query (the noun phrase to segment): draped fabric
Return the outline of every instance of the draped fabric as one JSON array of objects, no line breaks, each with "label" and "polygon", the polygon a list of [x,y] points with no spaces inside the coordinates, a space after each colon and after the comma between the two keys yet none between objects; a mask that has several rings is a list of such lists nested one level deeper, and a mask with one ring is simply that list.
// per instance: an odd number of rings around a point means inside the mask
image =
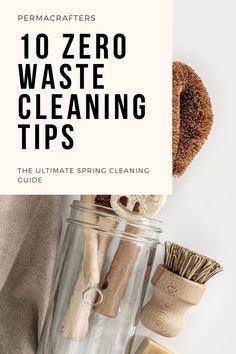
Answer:
[{"label": "draped fabric", "polygon": [[62,197],[58,196],[0,196],[0,354],[32,354],[36,352],[38,341],[47,309],[52,282],[53,269],[55,260],[58,242],[61,230],[61,219]]}]

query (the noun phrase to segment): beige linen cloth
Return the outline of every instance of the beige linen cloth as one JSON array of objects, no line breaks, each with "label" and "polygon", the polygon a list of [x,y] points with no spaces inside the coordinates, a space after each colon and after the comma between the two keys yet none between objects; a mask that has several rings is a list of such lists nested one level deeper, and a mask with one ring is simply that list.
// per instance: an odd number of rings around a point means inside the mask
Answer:
[{"label": "beige linen cloth", "polygon": [[32,354],[36,352],[39,337],[47,308],[51,284],[53,270],[58,242],[61,230],[61,217],[62,197],[58,196],[0,196],[0,354]]}]

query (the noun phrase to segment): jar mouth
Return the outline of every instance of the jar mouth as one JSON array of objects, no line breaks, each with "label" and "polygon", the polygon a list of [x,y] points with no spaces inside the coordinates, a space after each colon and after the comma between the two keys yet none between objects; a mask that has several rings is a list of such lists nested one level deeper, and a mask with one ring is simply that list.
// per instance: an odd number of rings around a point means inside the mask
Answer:
[{"label": "jar mouth", "polygon": [[[108,234],[111,233],[115,236],[137,241],[137,240],[145,242],[154,242],[158,241],[157,235],[162,233],[161,225],[162,221],[151,218],[145,217],[141,217],[140,220],[135,221],[127,219],[126,218],[115,213],[115,211],[111,208],[104,206],[82,202],[83,201],[74,200],[70,206],[72,211],[70,216],[67,220],[68,223],[73,224],[83,224],[84,226],[97,228],[100,231]],[[118,231],[112,230],[110,224],[117,224],[125,226],[125,231]],[[76,212],[80,212],[88,216],[85,220],[81,220],[76,217]],[[103,219],[103,221],[97,223],[93,220],[89,220],[89,216],[96,216],[96,220]],[[107,222],[103,223],[106,218]],[[145,236],[142,235],[145,231]]]}]

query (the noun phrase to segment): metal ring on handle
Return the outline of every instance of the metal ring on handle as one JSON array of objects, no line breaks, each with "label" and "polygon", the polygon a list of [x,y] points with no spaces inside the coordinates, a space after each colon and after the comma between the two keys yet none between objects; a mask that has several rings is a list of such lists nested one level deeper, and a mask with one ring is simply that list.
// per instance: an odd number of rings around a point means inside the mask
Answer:
[{"label": "metal ring on handle", "polygon": [[[95,307],[96,306],[100,304],[103,300],[103,296],[102,291],[96,286],[98,285],[92,285],[85,289],[82,296],[83,300],[87,305]],[[86,294],[88,295],[89,292],[94,290],[96,291],[98,296],[97,295],[97,300],[94,302],[90,301],[86,298]]]}]

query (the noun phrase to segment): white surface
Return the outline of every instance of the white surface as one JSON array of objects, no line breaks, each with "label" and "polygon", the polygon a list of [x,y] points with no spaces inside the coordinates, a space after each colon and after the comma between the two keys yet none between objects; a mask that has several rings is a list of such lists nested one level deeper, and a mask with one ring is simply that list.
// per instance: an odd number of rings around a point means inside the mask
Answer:
[{"label": "white surface", "polygon": [[174,182],[174,193],[159,216],[164,222],[164,239],[169,239],[203,253],[219,261],[224,266],[224,272],[209,281],[206,291],[200,304],[187,313],[183,330],[178,337],[171,339],[164,339],[139,326],[137,334],[148,335],[169,347],[179,354],[224,354],[230,352],[235,352],[235,336],[236,296],[235,253],[236,249],[234,219],[235,221],[235,203],[236,195],[234,186],[235,176],[235,158],[232,153],[236,151],[235,94],[235,35],[236,31],[235,20],[235,1],[203,0],[174,0],[174,59],[185,62],[194,68],[203,80],[211,96],[214,112],[214,122],[213,129],[206,144],[184,176]]},{"label": "white surface", "polygon": [[[160,215],[164,230],[163,239],[172,240],[218,260],[224,266],[224,272],[209,281],[206,291],[200,304],[187,313],[182,333],[178,337],[171,339],[165,339],[147,330],[140,324],[138,328],[135,347],[139,344],[143,336],[147,335],[167,346],[178,354],[222,354],[235,352],[236,286],[236,272],[235,259],[236,249],[234,220],[235,214],[236,195],[234,186],[235,176],[235,158],[233,154],[236,150],[235,77],[235,67],[236,59],[234,47],[235,43],[235,0],[222,1],[214,0],[175,0],[174,19],[174,58],[187,63],[195,69],[203,80],[211,96],[214,110],[214,125],[208,141],[184,176],[174,181],[174,195],[170,198]],[[151,295],[151,285],[148,290],[147,299]],[[161,261],[157,254],[156,263]]]}]

